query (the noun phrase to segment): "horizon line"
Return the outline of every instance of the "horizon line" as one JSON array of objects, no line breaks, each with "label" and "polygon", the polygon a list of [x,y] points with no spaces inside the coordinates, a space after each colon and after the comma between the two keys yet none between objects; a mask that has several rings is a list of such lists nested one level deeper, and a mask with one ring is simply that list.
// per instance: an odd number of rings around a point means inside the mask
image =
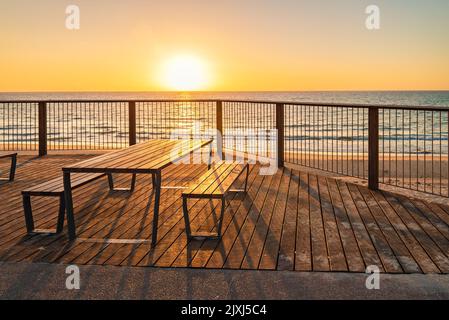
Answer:
[{"label": "horizon line", "polygon": [[167,90],[155,91],[129,90],[124,91],[106,90],[81,90],[83,91],[75,90],[41,90],[19,91],[0,91],[0,94],[34,93],[172,93],[176,94],[195,93],[312,93],[335,92],[449,92],[449,88],[447,89],[397,89],[387,90],[383,89],[379,90],[374,89],[364,90],[343,89],[331,90],[258,90],[209,90],[201,91],[203,90],[181,91],[171,91]]}]

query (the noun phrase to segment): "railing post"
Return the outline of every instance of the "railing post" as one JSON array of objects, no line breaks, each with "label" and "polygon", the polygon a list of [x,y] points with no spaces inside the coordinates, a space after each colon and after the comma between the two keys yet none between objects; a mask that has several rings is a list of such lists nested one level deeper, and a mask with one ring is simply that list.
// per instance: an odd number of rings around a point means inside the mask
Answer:
[{"label": "railing post", "polygon": [[284,127],[284,104],[280,103],[276,103],[276,118],[277,140],[277,148],[278,166],[283,168],[284,164],[284,134],[285,136]]},{"label": "railing post", "polygon": [[46,102],[39,102],[38,105],[38,140],[39,152],[39,156],[43,156],[47,155],[47,107]]},{"label": "railing post", "polygon": [[216,125],[217,135],[216,139],[217,149],[217,155],[222,159],[224,158],[223,151],[223,108],[222,101],[216,101]]},{"label": "railing post", "polygon": [[379,186],[379,111],[378,107],[369,107],[368,122],[368,187],[373,190],[377,190]]},{"label": "railing post", "polygon": [[133,101],[129,101],[128,103],[129,111],[128,109],[129,125],[129,145],[134,145],[137,143],[136,126],[136,103]]}]

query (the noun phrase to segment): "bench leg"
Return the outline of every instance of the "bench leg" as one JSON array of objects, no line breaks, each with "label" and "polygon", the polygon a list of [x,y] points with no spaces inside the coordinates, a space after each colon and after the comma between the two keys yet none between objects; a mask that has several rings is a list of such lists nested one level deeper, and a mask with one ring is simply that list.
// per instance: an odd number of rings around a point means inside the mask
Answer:
[{"label": "bench leg", "polygon": [[111,191],[130,191],[130,192],[134,191],[136,182],[136,174],[132,174],[132,177],[131,184],[130,188],[114,188],[114,184],[113,177],[111,173],[109,173],[107,174],[108,178],[108,181],[109,187]]},{"label": "bench leg", "polygon": [[[243,169],[247,171],[245,173],[245,177],[244,188],[242,189],[232,189],[228,191],[232,192],[241,192],[246,194],[247,192],[248,183],[249,173],[249,165],[246,165],[245,169]],[[243,171],[240,173],[239,178],[242,175]]]},{"label": "bench leg", "polygon": [[64,195],[61,195],[59,201],[60,201],[59,206],[59,211],[57,225],[56,233],[60,234],[63,230],[65,214],[65,200]]},{"label": "bench leg", "polygon": [[13,155],[11,160],[11,164],[9,177],[9,181],[14,181],[16,168],[17,160],[17,155]]},{"label": "bench leg", "polygon": [[11,159],[11,163],[9,172],[9,176],[6,178],[0,178],[0,181],[12,182],[14,180],[16,168],[17,159],[17,155],[11,155],[10,157]]},{"label": "bench leg", "polygon": [[152,246],[154,247],[155,246],[157,242],[157,238],[159,211],[160,198],[161,190],[161,172],[160,172],[153,174],[154,183],[153,188],[155,193],[154,214],[153,221],[152,242]]},{"label": "bench leg", "polygon": [[51,230],[43,229],[39,230],[35,229],[34,225],[34,221],[32,213],[31,198],[30,194],[23,194],[23,203],[27,233],[30,234],[49,234],[47,235],[57,234],[61,233],[63,229],[65,210],[64,194],[59,197],[60,204],[59,209],[56,233]]},{"label": "bench leg", "polygon": [[221,206],[219,219],[216,233],[204,232],[198,232],[192,235],[188,212],[188,208],[187,203],[188,198],[184,196],[183,201],[183,212],[185,223],[185,227],[186,233],[188,240],[193,239],[191,238],[196,238],[200,240],[207,239],[220,239],[222,235],[222,227],[225,210],[225,206],[226,202],[224,196],[221,200]]},{"label": "bench leg", "polygon": [[32,214],[31,200],[30,195],[24,194],[23,195],[23,205],[24,209],[25,221],[26,225],[27,233],[32,233],[34,229],[34,222]]},{"label": "bench leg", "polygon": [[185,224],[185,229],[188,240],[189,239],[193,236],[191,234],[190,222],[188,212],[188,202],[187,204],[188,198],[184,197],[183,198],[183,213]]}]

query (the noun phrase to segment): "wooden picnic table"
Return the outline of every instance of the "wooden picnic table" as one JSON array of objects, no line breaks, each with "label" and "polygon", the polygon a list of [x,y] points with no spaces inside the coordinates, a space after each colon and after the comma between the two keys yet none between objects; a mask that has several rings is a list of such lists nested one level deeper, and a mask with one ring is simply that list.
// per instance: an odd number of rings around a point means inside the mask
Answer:
[{"label": "wooden picnic table", "polygon": [[[153,190],[155,195],[153,225],[152,240],[152,245],[155,245],[157,241],[157,231],[162,178],[161,173],[164,168],[207,145],[211,146],[212,140],[151,140],[127,148],[105,154],[91,159],[67,166],[63,168],[64,193],[65,199],[69,238],[73,241],[76,237],[76,228],[74,218],[74,214],[72,194],[71,177],[71,173],[104,173],[108,174],[119,173],[132,174],[134,184],[136,174],[152,174]],[[209,156],[211,156],[212,148],[210,148]]]}]

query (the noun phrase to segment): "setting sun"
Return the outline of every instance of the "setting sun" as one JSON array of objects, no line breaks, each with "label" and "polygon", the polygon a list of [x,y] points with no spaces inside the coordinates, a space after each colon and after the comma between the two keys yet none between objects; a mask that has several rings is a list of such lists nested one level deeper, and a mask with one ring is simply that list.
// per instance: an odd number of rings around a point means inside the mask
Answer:
[{"label": "setting sun", "polygon": [[184,56],[176,56],[168,60],[165,64],[163,72],[164,86],[171,90],[182,91],[187,91],[204,90],[208,85],[208,75],[204,61],[194,56],[182,55]]}]

